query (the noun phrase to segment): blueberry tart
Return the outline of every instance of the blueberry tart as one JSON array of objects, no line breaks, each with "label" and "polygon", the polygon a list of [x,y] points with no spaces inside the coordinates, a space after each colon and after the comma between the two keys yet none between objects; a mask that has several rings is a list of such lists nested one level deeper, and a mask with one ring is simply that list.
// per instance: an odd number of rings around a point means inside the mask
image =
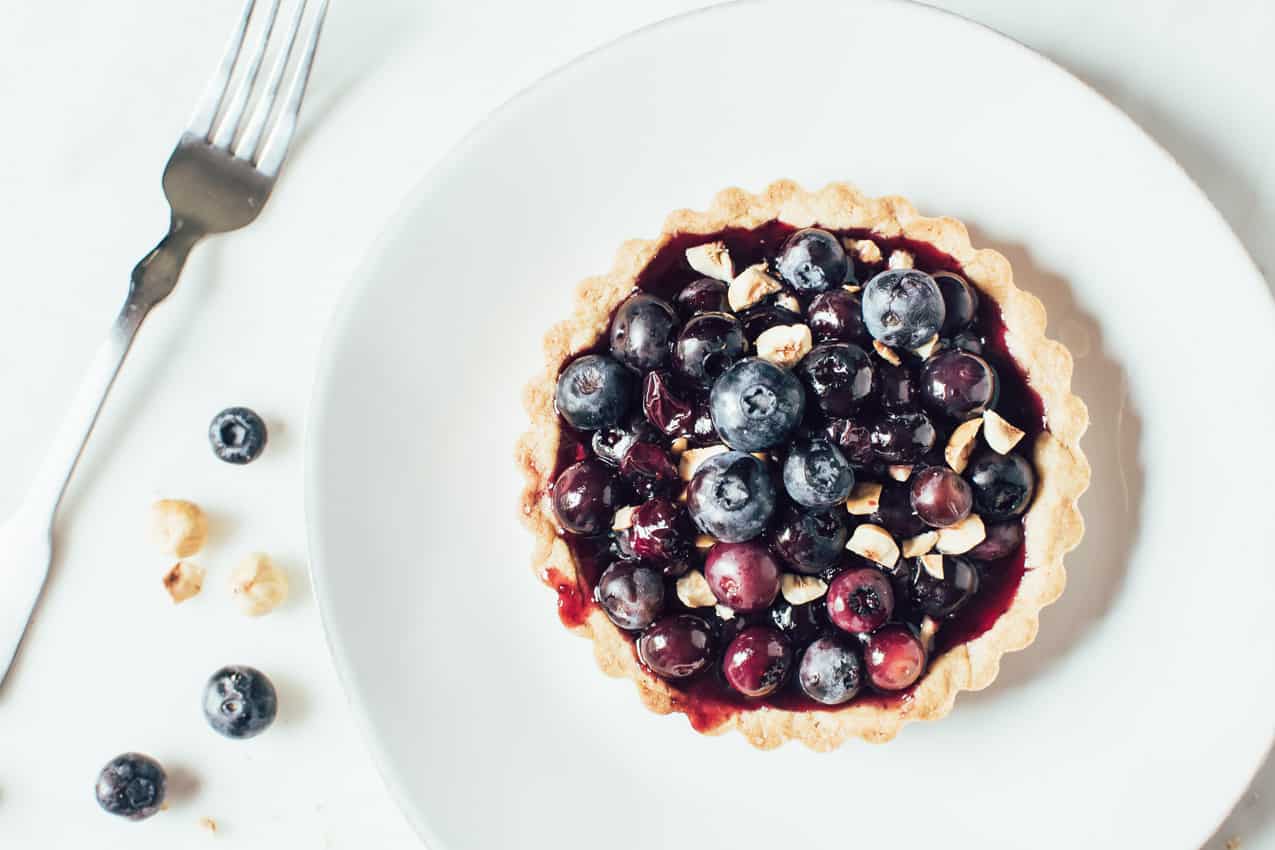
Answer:
[{"label": "blueberry tart", "polygon": [[951,710],[958,691],[983,689],[997,677],[1001,656],[1033,642],[1041,611],[1064,591],[1063,557],[1084,535],[1077,503],[1091,475],[1078,443],[1089,422],[1085,406],[1070,390],[1072,359],[1065,347],[1045,337],[1045,311],[1038,299],[1016,287],[1004,256],[972,247],[965,226],[955,219],[922,217],[901,197],[868,198],[842,183],[812,193],[783,180],[754,195],[734,188],[720,192],[707,212],[675,211],[657,239],[625,243],[611,271],[579,286],[574,314],[547,334],[545,367],[526,390],[531,427],[518,445],[518,462],[526,477],[521,514],[536,538],[534,569],[557,595],[559,617],[569,627],[593,640],[598,664],[609,675],[630,677],[650,710],[685,713],[696,730],[714,734],[736,729],[760,749],[794,739],[820,751],[852,738],[886,742],[910,721],[939,719]]}]

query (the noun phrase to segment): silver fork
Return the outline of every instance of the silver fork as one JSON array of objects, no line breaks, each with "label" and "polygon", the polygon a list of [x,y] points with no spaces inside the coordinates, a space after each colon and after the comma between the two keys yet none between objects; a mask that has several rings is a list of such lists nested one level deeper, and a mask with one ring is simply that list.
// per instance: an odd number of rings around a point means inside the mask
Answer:
[{"label": "silver fork", "polygon": [[[52,558],[52,530],[59,503],[113,383],[144,318],[172,292],[191,249],[205,236],[236,230],[254,221],[269,197],[293,137],[329,0],[319,0],[301,42],[301,56],[288,70],[311,0],[296,0],[289,27],[275,34],[281,0],[266,0],[263,11],[256,10],[257,0],[248,0],[223,57],[187,127],[167,163],[162,182],[172,212],[168,234],[133,269],[128,296],[97,354],[21,506],[0,528],[0,684],[5,680],[45,583]],[[277,41],[275,59],[262,88],[257,88],[258,74],[270,46]],[[249,50],[242,50],[255,12],[259,35]],[[237,85],[230,85],[239,69]]]}]

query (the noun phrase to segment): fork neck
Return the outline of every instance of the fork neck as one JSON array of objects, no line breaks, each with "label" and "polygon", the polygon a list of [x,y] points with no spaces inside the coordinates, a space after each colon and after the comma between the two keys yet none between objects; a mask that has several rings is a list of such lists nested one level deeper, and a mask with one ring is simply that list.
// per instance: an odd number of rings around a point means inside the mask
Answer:
[{"label": "fork neck", "polygon": [[135,310],[144,314],[167,297],[173,290],[191,250],[206,235],[203,229],[189,220],[172,216],[169,231],[157,245],[137,265],[132,272],[131,283],[127,310]]}]

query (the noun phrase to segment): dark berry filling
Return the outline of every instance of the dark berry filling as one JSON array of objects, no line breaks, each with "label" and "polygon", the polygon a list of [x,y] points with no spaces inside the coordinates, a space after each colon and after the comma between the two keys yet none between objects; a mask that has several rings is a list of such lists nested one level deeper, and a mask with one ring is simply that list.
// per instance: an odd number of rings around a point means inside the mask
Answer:
[{"label": "dark berry filling", "polygon": [[[599,608],[632,640],[639,662],[673,687],[674,705],[700,729],[713,728],[733,714],[763,706],[810,711],[864,703],[891,705],[906,697],[935,659],[990,629],[1011,604],[1025,570],[1023,520],[1037,486],[1029,449],[1046,426],[1042,403],[1007,350],[999,307],[966,281],[957,262],[927,244],[855,231],[830,232],[771,223],[757,229],[676,237],[654,258],[594,349],[566,364],[555,397],[562,418],[559,465],[549,498],[578,566],[576,582],[552,572],[564,624],[578,625]],[[736,271],[761,263],[780,290],[732,311],[733,289],[690,268],[685,251],[715,240],[724,243]],[[894,561],[856,545],[855,529],[874,525],[902,548],[959,530],[981,518],[984,538],[959,555],[909,549]],[[1004,455],[978,434],[966,465],[953,469],[947,446],[958,426],[993,410],[1025,435]],[[772,327],[807,325],[813,346],[796,363],[769,362],[761,334]],[[842,239],[873,240],[882,259],[867,265]],[[868,510],[849,510],[863,487],[877,496]],[[886,268],[895,250],[910,253],[913,268]]]}]

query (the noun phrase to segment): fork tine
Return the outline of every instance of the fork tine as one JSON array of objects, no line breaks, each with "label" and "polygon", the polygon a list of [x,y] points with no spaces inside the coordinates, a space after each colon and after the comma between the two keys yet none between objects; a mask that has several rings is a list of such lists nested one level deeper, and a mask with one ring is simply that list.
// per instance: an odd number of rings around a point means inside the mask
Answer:
[{"label": "fork tine", "polygon": [[239,54],[255,4],[255,0],[247,0],[239,22],[228,42],[221,61],[216,71],[207,84],[202,98],[187,127],[187,132],[204,139],[208,137],[214,120],[227,90],[232,71]]},{"label": "fork tine", "polygon": [[268,118],[273,108],[285,70],[291,56],[301,24],[307,0],[297,0],[296,7],[286,38],[286,43],[280,48],[267,80],[265,91],[254,108],[244,131],[235,145],[233,153],[236,157],[251,161],[255,155]]},{"label": "fork tine", "polygon": [[216,147],[228,149],[233,141],[254,86],[256,78],[263,60],[277,16],[280,0],[271,0],[266,24],[256,43],[248,68],[238,85],[218,125],[212,144]]},{"label": "fork tine", "polygon": [[320,0],[320,4],[312,22],[305,46],[283,105],[273,127],[266,138],[256,164],[259,171],[271,177],[276,176],[282,164],[295,131],[299,114],[315,56],[321,31],[329,4],[328,0]]}]

